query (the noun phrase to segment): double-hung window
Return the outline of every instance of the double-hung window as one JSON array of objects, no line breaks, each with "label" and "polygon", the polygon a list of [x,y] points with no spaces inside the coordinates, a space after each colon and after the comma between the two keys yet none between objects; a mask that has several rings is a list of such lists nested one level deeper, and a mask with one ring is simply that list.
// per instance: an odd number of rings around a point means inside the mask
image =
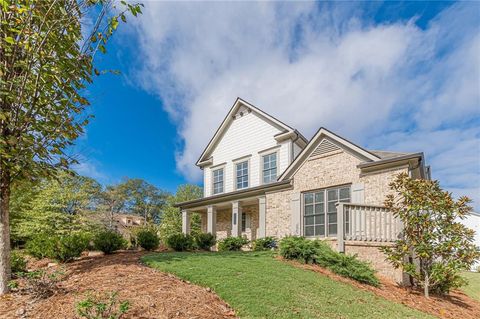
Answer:
[{"label": "double-hung window", "polygon": [[265,184],[273,182],[275,182],[277,178],[277,153],[273,153],[262,156],[263,165],[262,169],[263,183]]},{"label": "double-hung window", "polygon": [[217,169],[212,172],[213,178],[213,194],[216,194],[223,193],[224,189],[224,172],[223,168],[219,168],[221,169]]},{"label": "double-hung window", "polygon": [[[304,236],[319,236],[323,237],[334,236],[337,234],[337,211],[336,204],[339,202],[350,202],[350,186],[345,186],[343,187],[331,188],[305,193],[303,198],[304,202]],[[348,232],[348,216],[346,216],[346,229]]]},{"label": "double-hung window", "polygon": [[236,166],[236,189],[242,189],[248,187],[249,182],[248,179],[248,161],[243,161],[245,162],[237,163]]}]

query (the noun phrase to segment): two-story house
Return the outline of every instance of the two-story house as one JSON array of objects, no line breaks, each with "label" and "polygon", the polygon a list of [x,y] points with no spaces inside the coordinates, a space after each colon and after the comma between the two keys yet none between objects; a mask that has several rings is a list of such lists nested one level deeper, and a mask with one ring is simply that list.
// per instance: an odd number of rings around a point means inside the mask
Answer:
[{"label": "two-story house", "polygon": [[323,128],[319,129],[310,141],[295,129],[241,99],[237,99],[196,163],[204,171],[204,198],[181,203],[183,232],[189,233],[191,212],[201,213],[203,231],[215,234],[218,239],[230,236],[245,236],[251,240],[268,236],[279,238],[289,235],[298,235],[329,240],[339,251],[358,254],[360,258],[369,260],[381,272],[401,281],[401,274],[393,270],[378,250],[378,246],[389,244],[396,238],[401,228],[399,221],[381,206],[389,191],[389,183],[399,173],[406,172],[415,178],[429,178],[429,169],[425,165],[423,153],[404,153],[367,150]]}]

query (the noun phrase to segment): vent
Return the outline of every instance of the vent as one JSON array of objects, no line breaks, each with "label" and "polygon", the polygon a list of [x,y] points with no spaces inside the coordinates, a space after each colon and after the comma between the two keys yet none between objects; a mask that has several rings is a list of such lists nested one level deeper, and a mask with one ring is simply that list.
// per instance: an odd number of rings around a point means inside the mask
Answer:
[{"label": "vent", "polygon": [[311,157],[321,155],[326,153],[335,151],[340,150],[340,148],[331,142],[325,139],[323,139],[321,143],[319,145],[311,155]]}]

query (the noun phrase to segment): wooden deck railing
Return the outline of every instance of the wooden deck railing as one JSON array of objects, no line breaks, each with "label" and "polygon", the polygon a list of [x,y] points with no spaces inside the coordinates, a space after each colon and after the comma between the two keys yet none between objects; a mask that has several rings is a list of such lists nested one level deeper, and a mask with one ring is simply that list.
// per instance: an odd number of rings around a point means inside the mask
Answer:
[{"label": "wooden deck railing", "polygon": [[344,244],[345,240],[369,242],[392,242],[396,240],[401,232],[402,226],[401,221],[390,212],[385,207],[360,204],[340,203],[337,206],[338,228],[337,237],[338,251],[345,252]]}]

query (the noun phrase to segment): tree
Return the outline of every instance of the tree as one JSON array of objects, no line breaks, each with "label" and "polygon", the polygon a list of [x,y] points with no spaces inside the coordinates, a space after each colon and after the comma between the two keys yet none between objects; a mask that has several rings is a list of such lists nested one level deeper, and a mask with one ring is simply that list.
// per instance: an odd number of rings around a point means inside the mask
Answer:
[{"label": "tree", "polygon": [[[100,75],[99,71],[94,68],[94,57],[97,51],[105,53],[105,45],[121,21],[126,22],[125,14],[130,13],[135,16],[141,12],[139,4],[128,4],[121,0],[123,11],[116,10],[111,0],[55,0],[45,1],[23,0],[0,0],[1,13],[0,20],[0,209],[0,294],[7,292],[10,275],[10,238],[9,207],[12,183],[24,179],[34,180],[42,177],[51,176],[58,168],[66,168],[76,160],[65,151],[82,132],[90,117],[84,112],[89,103],[84,94],[86,86],[93,81],[93,74]],[[91,17],[95,22],[92,27],[86,23]]]},{"label": "tree", "polygon": [[[27,205],[23,206],[12,205],[12,215],[16,216],[14,225],[12,223],[12,234],[17,240],[25,241],[40,233],[45,233],[51,235],[63,235],[78,231],[87,231],[91,230],[96,226],[95,219],[92,218],[95,213],[101,189],[100,184],[91,178],[65,172],[61,172],[54,178],[47,178],[38,183],[31,185],[31,189],[27,194],[32,196],[29,200]],[[17,196],[17,191],[25,191],[14,189],[12,193],[12,198],[19,196],[23,199],[22,192]]]},{"label": "tree", "polygon": [[113,229],[113,226],[115,214],[119,214],[124,208],[126,203],[126,196],[125,192],[120,185],[109,185],[101,194],[101,198],[99,208],[99,210],[103,212],[107,226],[111,229]]},{"label": "tree", "polygon": [[389,185],[395,194],[388,195],[384,205],[398,217],[403,223],[404,227],[400,238],[395,243],[393,247],[381,248],[393,266],[401,269],[413,277],[417,284],[424,288],[424,293],[427,298],[430,292],[447,293],[450,289],[461,286],[465,282],[460,275],[461,271],[468,270],[480,257],[480,248],[474,245],[474,238],[475,232],[459,222],[472,212],[472,208],[468,205],[471,201],[466,196],[454,201],[452,194],[441,189],[438,181],[412,179],[406,174],[401,174]]},{"label": "tree", "polygon": [[[182,229],[182,217],[179,208],[174,206],[179,203],[200,198],[203,196],[203,192],[202,188],[196,185],[186,184],[188,185],[182,185],[178,187],[175,195],[170,196],[167,200],[167,205],[163,212],[159,230],[161,239],[165,243],[168,237],[174,234],[181,233]],[[201,219],[197,217],[192,217],[191,224],[192,229],[200,229]]]},{"label": "tree", "polygon": [[141,179],[126,179],[119,186],[125,194],[126,201],[125,206],[126,212],[144,217],[147,222],[153,222],[158,221],[162,210],[166,204],[169,194],[159,189],[153,185]]}]

